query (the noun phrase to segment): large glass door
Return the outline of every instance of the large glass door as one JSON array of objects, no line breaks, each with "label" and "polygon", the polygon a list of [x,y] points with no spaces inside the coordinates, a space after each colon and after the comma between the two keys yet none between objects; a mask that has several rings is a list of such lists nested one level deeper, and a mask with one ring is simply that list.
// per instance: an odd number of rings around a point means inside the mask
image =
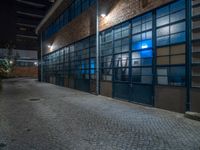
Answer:
[{"label": "large glass door", "polygon": [[136,102],[145,104],[149,105],[153,105],[153,67],[152,69],[153,63],[153,52],[152,31],[152,13],[149,13],[142,16],[136,18],[132,20],[132,33],[131,54],[130,58],[131,64],[131,85],[130,100]]}]

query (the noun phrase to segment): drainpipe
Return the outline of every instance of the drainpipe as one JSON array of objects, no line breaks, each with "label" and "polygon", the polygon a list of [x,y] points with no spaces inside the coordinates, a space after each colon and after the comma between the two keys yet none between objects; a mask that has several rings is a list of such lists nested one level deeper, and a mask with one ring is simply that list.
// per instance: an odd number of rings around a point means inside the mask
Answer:
[{"label": "drainpipe", "polygon": [[100,74],[99,67],[99,0],[96,0],[96,94],[99,95],[99,72]]}]

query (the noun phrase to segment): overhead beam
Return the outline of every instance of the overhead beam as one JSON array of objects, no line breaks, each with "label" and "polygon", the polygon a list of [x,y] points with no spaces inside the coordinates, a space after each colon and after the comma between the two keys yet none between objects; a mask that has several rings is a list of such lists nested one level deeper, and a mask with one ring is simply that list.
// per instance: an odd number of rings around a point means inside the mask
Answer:
[{"label": "overhead beam", "polygon": [[36,33],[37,35],[39,31],[43,26],[46,22],[48,20],[58,7],[62,4],[64,0],[57,0],[53,6],[46,15],[40,23],[36,29]]},{"label": "overhead beam", "polygon": [[18,14],[24,15],[32,17],[41,18],[45,17],[44,16],[36,14],[28,13],[29,12],[16,11]]},{"label": "overhead beam", "polygon": [[45,4],[44,4],[33,2],[28,1],[24,0],[15,0],[18,2],[32,6],[42,8],[46,6]]},{"label": "overhead beam", "polygon": [[16,34],[17,37],[27,38],[32,39],[38,39],[38,37],[36,36],[31,36],[19,34]]},{"label": "overhead beam", "polygon": [[34,25],[38,25],[38,24],[41,19],[39,18],[33,18],[23,15],[19,15],[18,17],[17,15],[16,22],[17,23],[29,24]]},{"label": "overhead beam", "polygon": [[22,3],[16,5],[16,10],[19,11],[25,12],[33,14],[36,14],[44,16],[46,14],[47,8],[37,8],[25,5],[26,4],[20,4]]},{"label": "overhead beam", "polygon": [[16,23],[17,25],[26,27],[35,28],[38,26],[36,25],[34,25],[22,23]]}]

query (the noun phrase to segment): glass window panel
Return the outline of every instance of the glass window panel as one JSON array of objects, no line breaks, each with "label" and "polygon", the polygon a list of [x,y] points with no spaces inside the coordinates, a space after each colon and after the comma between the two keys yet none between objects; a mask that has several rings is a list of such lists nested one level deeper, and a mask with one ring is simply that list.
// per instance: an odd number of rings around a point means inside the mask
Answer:
[{"label": "glass window panel", "polygon": [[157,48],[157,56],[160,56],[169,55],[169,47],[164,47],[160,48]]},{"label": "glass window panel", "polygon": [[152,29],[152,21],[150,21],[142,25],[142,31],[148,30]]},{"label": "glass window panel", "polygon": [[158,37],[166,35],[170,34],[169,33],[169,26],[167,26],[165,27],[159,28],[157,31],[157,35]]},{"label": "glass window panel", "polygon": [[122,31],[122,37],[130,36],[129,35],[129,30],[126,30]]},{"label": "glass window panel", "polygon": [[132,29],[132,34],[134,34],[138,33],[142,31],[141,26],[141,25],[137,26]]},{"label": "glass window panel", "polygon": [[142,16],[142,23],[148,22],[152,20],[152,13],[151,12]]},{"label": "glass window panel", "polygon": [[174,12],[185,8],[185,0],[179,0],[176,2],[171,4],[170,6],[171,12]]},{"label": "glass window panel", "polygon": [[152,68],[142,68],[141,71],[142,69],[142,73],[140,74],[145,75],[152,75]]},{"label": "glass window panel", "polygon": [[177,45],[171,46],[171,55],[178,54],[184,54],[185,52],[185,44],[180,44],[182,45]]},{"label": "glass window panel", "polygon": [[132,66],[140,66],[141,64],[141,59],[133,59],[132,62]]},{"label": "glass window panel", "polygon": [[200,77],[198,76],[193,76],[192,79],[192,86],[194,87],[198,87],[199,89],[200,85]]},{"label": "glass window panel", "polygon": [[157,71],[157,75],[160,76],[167,76],[168,74],[168,68],[158,68]]},{"label": "glass window panel", "polygon": [[196,41],[198,42],[193,42],[192,47],[192,52],[200,52],[200,42]]},{"label": "glass window panel", "polygon": [[141,69],[139,68],[133,68],[132,71],[132,75],[137,76],[137,75],[141,75]]},{"label": "glass window panel", "polygon": [[178,43],[185,42],[186,38],[185,32],[180,32],[182,33],[179,33],[171,35],[170,40],[172,45],[173,44]]},{"label": "glass window panel", "polygon": [[192,76],[200,76],[200,66],[193,66],[192,69]]},{"label": "glass window panel", "polygon": [[156,13],[157,17],[159,17],[164,16],[169,14],[169,6],[164,6],[166,7],[163,7],[159,9],[157,9]]},{"label": "glass window panel", "polygon": [[142,62],[141,61],[142,66],[147,66],[152,65],[152,58],[146,58],[141,60]]},{"label": "glass window panel", "polygon": [[171,34],[180,32],[185,31],[185,22],[180,22],[182,23],[175,24],[170,26],[170,32]]},{"label": "glass window panel", "polygon": [[169,64],[169,56],[164,56],[166,57],[157,57],[157,64],[160,65],[164,65]]},{"label": "glass window panel", "polygon": [[192,56],[192,62],[195,63],[200,63],[200,53],[193,53]]},{"label": "glass window panel", "polygon": [[126,38],[122,39],[122,45],[126,45],[129,44],[129,38]]},{"label": "glass window panel", "polygon": [[[150,32],[146,32],[145,37],[145,39],[152,39],[152,31],[148,31]],[[144,39],[144,38],[143,37],[143,39]]]},{"label": "glass window panel", "polygon": [[166,76],[158,76],[157,79],[157,83],[161,85],[168,85],[168,77]]},{"label": "glass window panel", "polygon": [[145,40],[135,43],[133,43],[132,48],[134,50],[139,50],[152,48],[152,40]]},{"label": "glass window panel", "polygon": [[185,10],[181,10],[183,11],[180,11],[170,15],[170,21],[171,23],[181,20],[185,19],[186,13],[185,15]]},{"label": "glass window panel", "polygon": [[132,81],[138,83],[142,82],[141,81],[141,76],[134,76],[136,75],[132,76]]},{"label": "glass window panel", "polygon": [[121,46],[121,40],[118,40],[114,42],[114,46],[117,47]]},{"label": "glass window panel", "polygon": [[158,18],[156,22],[157,27],[158,27],[169,24],[169,16],[165,16],[165,17]]},{"label": "glass window panel", "polygon": [[129,50],[129,45],[123,45],[122,48],[122,52],[130,51]]},{"label": "glass window panel", "polygon": [[170,84],[175,85],[184,85],[185,83],[185,77],[186,79],[185,74],[185,67],[171,67],[170,76]]},{"label": "glass window panel", "polygon": [[121,32],[118,32],[114,34],[114,38],[116,39],[120,39],[121,37]]},{"label": "glass window panel", "polygon": [[122,51],[122,47],[115,47],[114,50],[115,53],[120,53]]},{"label": "glass window panel", "polygon": [[141,17],[139,17],[132,20],[132,27],[133,27],[137,26],[141,24]]},{"label": "glass window panel", "polygon": [[141,41],[141,34],[137,34],[137,35],[132,36],[132,42],[134,43],[140,41]]},{"label": "glass window panel", "polygon": [[152,84],[152,76],[141,76],[141,83],[150,84]]},{"label": "glass window panel", "polygon": [[114,33],[118,33],[121,32],[121,25],[120,25],[116,27],[115,26]]},{"label": "glass window panel", "polygon": [[185,55],[173,55],[175,56],[171,56],[171,64],[185,64]]},{"label": "glass window panel", "polygon": [[157,38],[157,46],[169,45],[169,36],[165,36],[163,37]]}]

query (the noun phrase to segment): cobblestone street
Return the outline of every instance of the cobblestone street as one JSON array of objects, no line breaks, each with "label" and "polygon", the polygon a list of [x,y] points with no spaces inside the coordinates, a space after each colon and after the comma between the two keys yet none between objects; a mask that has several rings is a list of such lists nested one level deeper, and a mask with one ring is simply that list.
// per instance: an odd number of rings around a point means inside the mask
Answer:
[{"label": "cobblestone street", "polygon": [[3,87],[0,93],[0,150],[169,150],[200,150],[200,122],[184,118],[182,114],[167,111],[149,107],[142,106],[108,98],[101,96],[97,96],[86,93],[49,84],[43,83],[42,84],[32,79],[12,79],[3,81]]}]

